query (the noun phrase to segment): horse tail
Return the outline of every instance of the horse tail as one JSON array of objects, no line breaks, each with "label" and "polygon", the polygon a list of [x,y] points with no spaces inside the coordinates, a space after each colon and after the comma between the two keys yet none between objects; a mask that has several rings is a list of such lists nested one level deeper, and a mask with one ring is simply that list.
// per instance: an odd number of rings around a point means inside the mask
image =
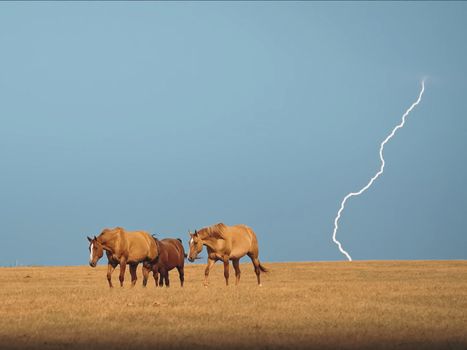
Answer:
[{"label": "horse tail", "polygon": [[[258,256],[258,243],[256,235],[253,230],[249,227],[245,225],[244,225],[249,233],[251,234],[253,242],[255,248],[254,248],[256,252],[255,255]],[[258,258],[257,259],[257,260],[259,264],[259,268],[262,272],[266,273],[270,272],[270,270],[263,266],[260,262]]]},{"label": "horse tail", "polygon": [[176,239],[182,244],[182,250],[183,248],[182,252],[183,251],[184,258],[186,258],[189,256],[185,253],[185,249],[184,249],[182,240],[179,238]]},{"label": "horse tail", "polygon": [[266,273],[270,272],[270,270],[266,268],[260,263],[259,262],[259,267],[262,272]]}]

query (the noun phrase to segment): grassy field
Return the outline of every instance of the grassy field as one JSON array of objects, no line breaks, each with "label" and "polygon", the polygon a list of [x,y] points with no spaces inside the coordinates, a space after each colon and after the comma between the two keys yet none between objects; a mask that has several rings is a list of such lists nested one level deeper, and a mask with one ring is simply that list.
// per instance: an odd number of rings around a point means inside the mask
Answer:
[{"label": "grassy field", "polygon": [[[43,348],[47,349],[70,348],[184,348],[188,349],[211,348],[392,348],[411,349],[436,348],[467,349],[467,261],[379,261],[373,262],[265,263],[272,271],[263,277],[263,287],[257,287],[251,264],[242,264],[242,277],[240,285],[224,286],[222,265],[217,263],[211,274],[209,288],[203,288],[204,265],[186,265],[186,287],[180,288],[176,272],[171,272],[171,288],[154,288],[153,279],[145,290],[141,285],[141,272],[139,268],[137,286],[131,290],[128,275],[124,288],[117,287],[111,290],[107,286],[105,267],[34,267],[0,268],[0,348]],[[114,283],[118,278],[118,268],[114,274]],[[231,269],[231,283],[235,279]]]}]

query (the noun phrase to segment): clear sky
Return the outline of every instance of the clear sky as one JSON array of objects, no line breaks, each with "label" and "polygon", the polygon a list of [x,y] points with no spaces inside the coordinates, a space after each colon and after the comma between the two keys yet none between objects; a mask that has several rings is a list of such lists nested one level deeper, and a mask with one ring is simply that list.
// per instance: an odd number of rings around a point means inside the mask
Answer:
[{"label": "clear sky", "polygon": [[350,200],[342,217],[338,237],[354,259],[466,259],[467,175],[466,153],[467,139],[467,2],[352,2],[309,3],[303,2],[186,2],[79,2],[69,3],[1,2],[0,7],[0,264],[39,264],[62,265],[88,264],[87,235],[97,235],[103,228],[117,226],[147,230],[162,237],[181,237],[187,246],[187,231],[219,222],[248,224],[258,233],[262,261],[344,260],[331,239],[334,218],[344,195],[363,187],[379,167],[378,146],[418,95],[421,78],[428,77],[423,101],[411,114],[406,125],[386,147],[386,172],[366,194]]}]

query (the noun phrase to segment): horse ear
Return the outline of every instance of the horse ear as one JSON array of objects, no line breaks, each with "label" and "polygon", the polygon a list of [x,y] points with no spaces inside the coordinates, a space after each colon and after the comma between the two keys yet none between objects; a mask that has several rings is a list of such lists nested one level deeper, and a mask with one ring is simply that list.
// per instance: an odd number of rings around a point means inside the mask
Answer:
[{"label": "horse ear", "polygon": [[92,240],[88,235],[87,237],[88,241],[91,242],[92,242]]},{"label": "horse ear", "polygon": [[96,236],[95,235],[93,239],[96,240],[97,240]]},{"label": "horse ear", "polygon": [[196,229],[195,230],[194,235],[197,235],[198,233]]}]

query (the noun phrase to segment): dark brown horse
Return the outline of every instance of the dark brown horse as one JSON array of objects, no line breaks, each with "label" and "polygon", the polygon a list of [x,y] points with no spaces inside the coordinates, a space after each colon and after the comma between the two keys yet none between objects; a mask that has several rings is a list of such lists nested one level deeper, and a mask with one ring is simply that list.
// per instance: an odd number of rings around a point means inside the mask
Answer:
[{"label": "dark brown horse", "polygon": [[210,270],[216,261],[221,260],[224,264],[224,274],[227,286],[229,278],[229,260],[231,260],[236,273],[236,284],[238,284],[240,279],[239,259],[246,255],[252,260],[257,278],[258,285],[261,286],[260,273],[269,271],[260,263],[258,258],[259,252],[257,239],[255,234],[252,229],[245,225],[228,226],[222,223],[215,225],[201,229],[193,234],[190,233],[190,241],[189,243],[190,251],[188,259],[194,261],[205,245],[207,247],[208,255],[208,264],[205,270],[205,276],[204,285],[208,286],[208,278]]},{"label": "dark brown horse", "polygon": [[[113,287],[111,279],[111,275],[117,265],[120,265],[120,274],[119,278],[121,287],[123,286],[124,276],[127,263],[130,267],[132,286],[135,285],[137,278],[136,273],[137,265],[142,262],[153,262],[157,257],[158,251],[156,243],[151,235],[144,231],[125,231],[122,227],[117,227],[113,229],[104,229],[98,237],[94,236],[93,238],[87,237],[89,242],[90,258],[89,263],[91,267],[95,267],[105,251],[108,259],[108,264],[107,279],[110,287]],[[143,263],[143,275],[149,273],[145,268]]]},{"label": "dark brown horse", "polygon": [[[169,271],[175,268],[177,268],[179,275],[181,285],[183,288],[184,280],[184,260],[186,256],[182,242],[180,239],[165,239],[159,240],[153,236],[153,239],[156,245],[158,253],[158,258],[154,261],[149,261],[145,263],[145,269],[143,269],[143,285],[145,286],[147,282],[149,271],[152,270],[156,286],[163,286],[165,281],[166,288],[170,286],[169,277]],[[160,273],[160,281],[158,276]]]}]

